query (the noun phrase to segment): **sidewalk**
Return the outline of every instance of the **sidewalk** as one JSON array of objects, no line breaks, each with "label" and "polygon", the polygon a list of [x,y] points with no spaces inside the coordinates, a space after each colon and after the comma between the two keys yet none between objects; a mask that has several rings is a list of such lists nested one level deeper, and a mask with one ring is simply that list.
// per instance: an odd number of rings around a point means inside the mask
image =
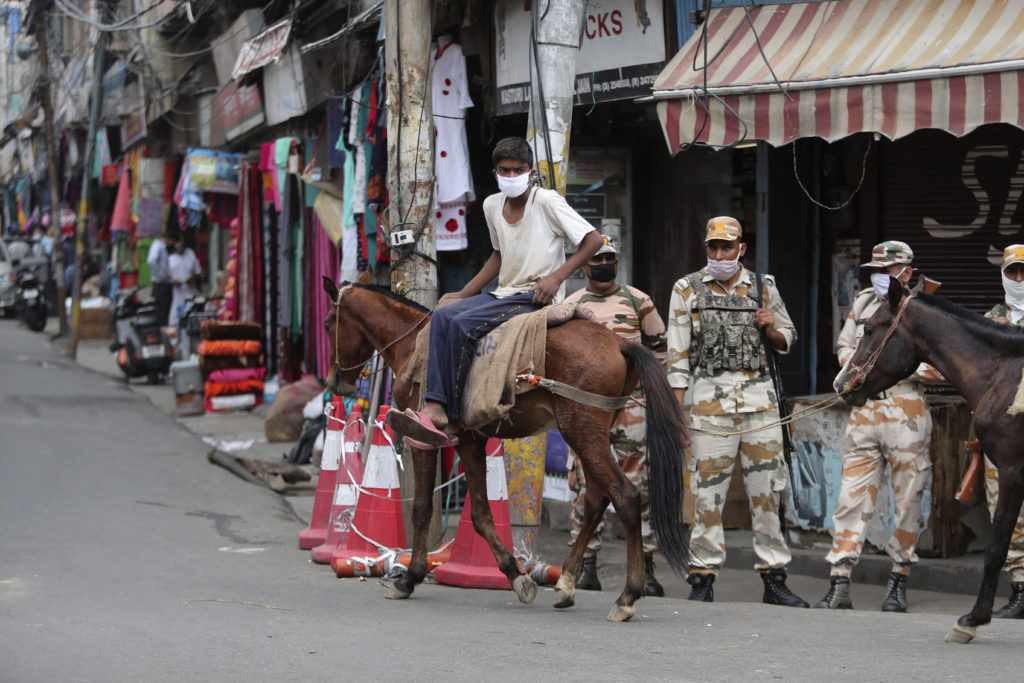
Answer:
[{"label": "sidewalk", "polygon": [[[982,556],[978,553],[963,557],[946,559],[924,558],[914,568],[909,586],[913,605],[926,604],[951,613],[965,613],[973,601],[966,596],[976,594],[981,582]],[[267,443],[264,433],[265,406],[255,411],[175,418],[178,423],[201,438],[213,448],[255,459],[277,462],[291,449],[292,443]],[[733,585],[741,599],[758,602],[761,584],[750,575],[755,562],[749,530],[738,529],[725,532],[728,562],[716,585],[716,597]],[[827,547],[809,549],[795,548],[789,569],[793,590],[813,602],[827,591],[828,568],[824,561]],[[544,562],[559,565],[567,555],[569,505],[563,502],[545,500],[536,553]],[[599,556],[599,574],[606,591],[618,590],[626,576],[625,546],[617,520],[612,512],[608,520],[603,549]],[[891,566],[887,555],[865,553],[854,572],[855,606],[881,599]],[[109,381],[125,382],[106,341],[82,341],[78,346],[77,363]],[[132,391],[147,398],[162,413],[174,417],[175,398],[170,380],[162,385],[150,385],[140,379],[131,381]],[[690,588],[681,578],[673,575],[660,555],[656,555],[658,574],[669,597],[685,598]],[[314,481],[307,494],[283,496],[300,518],[308,523],[313,505]],[[458,518],[453,516],[449,519],[448,539],[454,532]],[[1004,577],[996,606],[1001,606],[1007,583]],[[49,327],[56,327],[52,318]]]}]

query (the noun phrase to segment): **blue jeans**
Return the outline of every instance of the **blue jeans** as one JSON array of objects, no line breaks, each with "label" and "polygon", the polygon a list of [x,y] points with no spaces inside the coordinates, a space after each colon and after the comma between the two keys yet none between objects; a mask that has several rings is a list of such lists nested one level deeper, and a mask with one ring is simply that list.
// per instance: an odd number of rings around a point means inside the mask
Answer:
[{"label": "blue jeans", "polygon": [[478,342],[490,331],[515,315],[533,311],[540,307],[532,303],[533,292],[529,291],[500,299],[487,292],[463,299],[438,309],[432,314],[426,389],[424,399],[444,404],[449,419],[456,421],[461,418],[462,396]]}]

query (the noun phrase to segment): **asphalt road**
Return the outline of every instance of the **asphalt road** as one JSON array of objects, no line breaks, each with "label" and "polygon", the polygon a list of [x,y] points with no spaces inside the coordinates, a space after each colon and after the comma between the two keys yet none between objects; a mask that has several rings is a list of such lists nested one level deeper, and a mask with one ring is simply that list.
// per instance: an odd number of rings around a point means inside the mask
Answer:
[{"label": "asphalt road", "polygon": [[[552,591],[541,590],[534,605],[519,605],[511,592],[464,590],[427,583],[407,602],[386,601],[376,580],[339,579],[296,548],[296,535],[305,524],[285,499],[207,463],[205,443],[117,379],[90,372],[56,354],[44,338],[9,321],[0,321],[0,681],[357,680],[684,680],[958,680],[987,677],[1015,678],[1024,667],[1024,622],[995,622],[968,646],[945,645],[942,638],[954,619],[919,602],[913,612],[896,616],[866,609],[839,613],[779,608],[729,598],[733,579],[722,576],[722,601],[707,605],[676,599],[644,599],[633,622],[615,625],[604,620],[619,581],[608,568],[605,593],[578,593],[577,606],[565,612],[551,609]],[[745,586],[757,578],[736,570]],[[955,596],[966,609],[970,598]]]}]

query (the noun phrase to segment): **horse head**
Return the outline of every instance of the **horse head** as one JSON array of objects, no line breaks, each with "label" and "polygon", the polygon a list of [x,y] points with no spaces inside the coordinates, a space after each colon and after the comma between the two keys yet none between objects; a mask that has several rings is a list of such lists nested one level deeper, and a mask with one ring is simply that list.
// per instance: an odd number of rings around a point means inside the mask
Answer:
[{"label": "horse head", "polygon": [[324,327],[329,340],[331,371],[328,376],[328,387],[334,395],[347,395],[356,392],[356,382],[366,361],[372,357],[374,348],[364,334],[359,333],[358,327],[352,319],[347,319],[342,294],[352,286],[345,282],[340,290],[330,278],[324,276],[323,281],[324,291],[329,298],[331,305],[324,321]]},{"label": "horse head", "polygon": [[924,286],[923,278],[913,290],[909,291],[895,278],[890,277],[889,290],[881,305],[864,325],[863,335],[853,355],[843,369],[837,381],[839,394],[848,405],[863,406],[869,398],[909,376],[916,368],[919,362],[916,357],[915,348],[911,335],[903,325],[904,313],[911,300]]}]

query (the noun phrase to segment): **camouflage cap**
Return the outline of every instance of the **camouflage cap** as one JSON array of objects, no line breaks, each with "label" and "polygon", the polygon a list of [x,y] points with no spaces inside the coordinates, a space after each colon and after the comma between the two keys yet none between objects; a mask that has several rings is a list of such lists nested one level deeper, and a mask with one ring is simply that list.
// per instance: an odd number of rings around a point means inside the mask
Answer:
[{"label": "camouflage cap", "polygon": [[911,264],[914,255],[912,250],[905,242],[893,240],[889,240],[876,245],[872,248],[872,257],[870,261],[861,265],[862,267],[883,268],[896,264]]},{"label": "camouflage cap", "polygon": [[742,238],[742,228],[739,222],[734,218],[727,216],[721,216],[709,219],[706,226],[706,234],[705,243],[714,240],[736,241]]},{"label": "camouflage cap", "polygon": [[602,235],[603,241],[602,245],[595,254],[596,255],[607,253],[619,254],[616,247],[614,238],[608,235]]},{"label": "camouflage cap", "polygon": [[1016,263],[1024,263],[1024,244],[1014,244],[1004,248],[1001,269],[1004,270],[1009,266]]}]

